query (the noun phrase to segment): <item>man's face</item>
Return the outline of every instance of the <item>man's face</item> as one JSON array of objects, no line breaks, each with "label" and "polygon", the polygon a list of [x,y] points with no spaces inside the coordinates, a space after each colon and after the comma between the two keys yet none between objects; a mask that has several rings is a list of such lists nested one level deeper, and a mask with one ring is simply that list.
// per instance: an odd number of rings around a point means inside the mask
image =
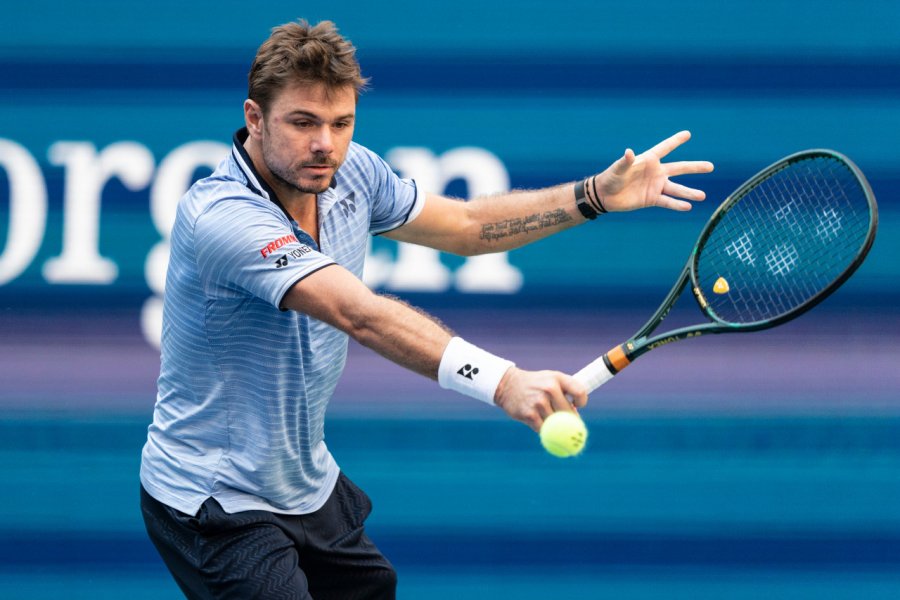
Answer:
[{"label": "man's face", "polygon": [[321,193],[328,188],[337,169],[343,162],[353,134],[356,103],[356,91],[349,86],[333,90],[327,95],[324,84],[306,85],[298,84],[284,88],[275,98],[262,122],[262,136],[261,143],[264,163],[273,176],[283,184],[303,193]]}]

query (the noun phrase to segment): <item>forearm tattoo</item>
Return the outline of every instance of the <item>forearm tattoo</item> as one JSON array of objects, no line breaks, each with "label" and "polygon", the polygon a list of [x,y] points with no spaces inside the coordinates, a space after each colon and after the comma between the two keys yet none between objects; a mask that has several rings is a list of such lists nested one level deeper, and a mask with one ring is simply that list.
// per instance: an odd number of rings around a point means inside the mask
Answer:
[{"label": "forearm tattoo", "polygon": [[527,235],[548,227],[552,227],[574,220],[563,208],[541,214],[536,213],[526,217],[510,219],[482,225],[480,239],[490,241],[523,234]]}]

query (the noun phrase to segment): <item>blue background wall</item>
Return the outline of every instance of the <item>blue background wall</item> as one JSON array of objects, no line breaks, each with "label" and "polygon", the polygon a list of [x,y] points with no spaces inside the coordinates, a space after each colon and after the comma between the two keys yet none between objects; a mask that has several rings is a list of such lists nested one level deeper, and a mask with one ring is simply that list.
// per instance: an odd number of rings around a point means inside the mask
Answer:
[{"label": "blue background wall", "polygon": [[[465,293],[458,281],[462,260],[441,256],[450,278],[441,294],[382,281],[381,285],[436,313],[461,334],[530,368],[574,370],[631,334],[664,295],[703,223],[721,199],[746,178],[784,154],[810,147],[831,147],[851,156],[869,177],[881,209],[881,231],[868,261],[848,284],[813,313],[774,332],[697,340],[652,354],[597,393],[584,413],[592,432],[587,454],[575,461],[559,462],[544,455],[531,431],[352,346],[349,368],[332,405],[326,436],[341,465],[376,501],[369,528],[401,572],[401,598],[492,597],[501,591],[522,598],[579,590],[591,597],[895,597],[900,589],[900,452],[898,448],[900,249],[899,163],[894,150],[900,134],[900,4],[892,2],[568,2],[342,3],[326,9],[281,2],[251,7],[237,2],[71,3],[48,0],[5,6],[0,45],[0,161],[0,262],[34,242],[34,256],[0,288],[0,597],[178,597],[143,534],[136,506],[138,456],[152,408],[158,357],[141,321],[156,294],[147,256],[164,238],[153,195],[174,151],[201,140],[227,145],[240,120],[249,62],[271,27],[298,17],[334,20],[353,42],[373,89],[360,101],[357,140],[389,158],[414,147],[438,157],[465,147],[490,152],[514,189],[555,184],[599,171],[628,146],[641,151],[679,129],[691,129],[695,138],[672,158],[712,159],[716,173],[686,180],[705,189],[710,200],[686,215],[655,211],[610,216],[507,256],[523,280],[516,293]],[[113,177],[103,186],[97,215],[72,202],[77,190],[67,186],[60,142],[90,143],[97,152],[129,141],[135,184]],[[65,223],[79,216],[100,226],[95,248],[118,269],[107,283],[48,282],[46,263],[62,252]],[[23,188],[16,147],[32,158],[46,187],[47,214],[38,240],[13,231],[13,195]],[[470,180],[444,172],[445,192],[466,196],[485,173],[469,172]],[[379,239],[372,251],[384,265],[399,260],[397,246]],[[26,194],[16,208],[39,220],[40,203]]]}]

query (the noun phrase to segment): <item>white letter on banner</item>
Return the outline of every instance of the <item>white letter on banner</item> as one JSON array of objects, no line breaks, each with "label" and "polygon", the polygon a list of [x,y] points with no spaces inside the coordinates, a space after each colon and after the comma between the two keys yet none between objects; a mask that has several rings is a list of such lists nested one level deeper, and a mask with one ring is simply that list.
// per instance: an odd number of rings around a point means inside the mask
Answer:
[{"label": "white letter on banner", "polygon": [[65,167],[63,246],[60,256],[48,260],[43,267],[44,278],[51,283],[72,283],[111,284],[118,276],[118,267],[112,260],[102,257],[99,252],[100,207],[103,188],[111,178],[116,177],[130,190],[135,191],[146,187],[152,177],[155,161],[149,150],[139,143],[125,141],[112,144],[98,154],[93,143],[61,141],[53,144],[47,152],[51,164]]},{"label": "white letter on banner", "polygon": [[[386,154],[386,160],[406,178],[415,179],[420,189],[441,194],[452,180],[461,179],[465,181],[471,197],[509,191],[509,177],[504,165],[494,154],[478,147],[463,147],[446,152],[437,158],[428,148],[407,147],[394,149]],[[436,250],[411,244],[399,243],[396,263],[389,272],[387,259],[378,255],[370,256],[368,261],[375,264],[366,268],[366,283],[375,286],[383,284],[389,289],[413,291],[444,291],[450,287],[450,271],[440,260],[440,253]],[[513,293],[522,286],[522,273],[508,263],[506,251],[493,254],[467,258],[455,275],[457,289],[468,292],[494,292]]]},{"label": "white letter on banner", "polygon": [[[509,191],[510,185],[508,173],[503,163],[493,154],[481,148],[473,147],[462,147],[445,153],[440,157],[441,172],[444,178],[444,185],[455,179],[462,179],[466,181],[470,198]],[[467,258],[456,274],[456,287],[462,292],[492,292],[513,293],[521,289],[523,277],[518,269],[509,264],[506,251]]]},{"label": "white letter on banner", "polygon": [[10,140],[0,139],[0,167],[6,171],[9,183],[9,214],[8,233],[5,247],[0,255],[0,285],[4,285],[17,277],[28,267],[41,246],[46,228],[47,204],[47,194],[45,182],[39,166],[30,153],[22,146]]},{"label": "white letter on banner", "polygon": [[155,295],[145,301],[142,309],[141,324],[145,339],[157,349],[160,345],[162,326],[163,297],[170,250],[169,239],[176,215],[178,201],[193,183],[195,171],[201,167],[215,168],[228,154],[230,147],[220,142],[198,141],[185,144],[170,152],[160,163],[157,175],[150,192],[150,211],[154,225],[163,239],[150,250],[145,263],[145,276],[149,287]]},{"label": "white letter on banner", "polygon": [[[411,291],[444,291],[450,287],[450,270],[440,262],[440,253],[436,250],[422,246],[399,242],[397,248],[397,262],[386,276],[384,281],[372,282],[376,285],[384,284],[389,289]],[[419,189],[436,193],[443,190],[445,182],[440,171],[440,164],[434,154],[426,148],[410,148],[392,149],[385,157],[387,162],[405,178],[415,179]],[[375,260],[384,263],[384,258],[374,256]],[[365,275],[377,271],[367,268]]]}]

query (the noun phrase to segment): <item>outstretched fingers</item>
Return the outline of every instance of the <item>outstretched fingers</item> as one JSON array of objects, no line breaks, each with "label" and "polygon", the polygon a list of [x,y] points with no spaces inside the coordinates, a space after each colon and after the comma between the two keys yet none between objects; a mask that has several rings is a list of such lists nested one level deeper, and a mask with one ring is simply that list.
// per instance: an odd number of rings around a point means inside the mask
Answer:
[{"label": "outstretched fingers", "polygon": [[691,138],[691,133],[686,130],[685,131],[681,131],[657,144],[648,151],[651,152],[661,159],[666,156],[678,147],[687,141]]},{"label": "outstretched fingers", "polygon": [[612,170],[615,175],[620,176],[624,175],[630,168],[636,159],[636,155],[632,149],[628,148],[624,153],[612,166]]},{"label": "outstretched fingers", "polygon": [[666,195],[660,195],[656,205],[661,208],[684,212],[692,209],[692,204],[686,201],[677,199]]},{"label": "outstretched fingers", "polygon": [[605,209],[609,211],[624,211],[653,206],[682,211],[690,210],[691,202],[704,200],[706,195],[703,191],[672,182],[671,178],[681,175],[709,173],[715,168],[710,161],[684,161],[662,162],[666,156],[691,138],[691,133],[685,129],[660,142],[637,157],[630,148],[609,168],[593,180]]},{"label": "outstretched fingers", "polygon": [[707,197],[704,191],[694,188],[688,187],[671,181],[667,181],[663,187],[662,192],[665,195],[676,198],[681,198],[694,201],[702,201]]},{"label": "outstretched fingers", "polygon": [[667,175],[671,177],[686,174],[700,174],[712,172],[715,169],[713,163],[706,161],[677,161],[664,164]]}]

